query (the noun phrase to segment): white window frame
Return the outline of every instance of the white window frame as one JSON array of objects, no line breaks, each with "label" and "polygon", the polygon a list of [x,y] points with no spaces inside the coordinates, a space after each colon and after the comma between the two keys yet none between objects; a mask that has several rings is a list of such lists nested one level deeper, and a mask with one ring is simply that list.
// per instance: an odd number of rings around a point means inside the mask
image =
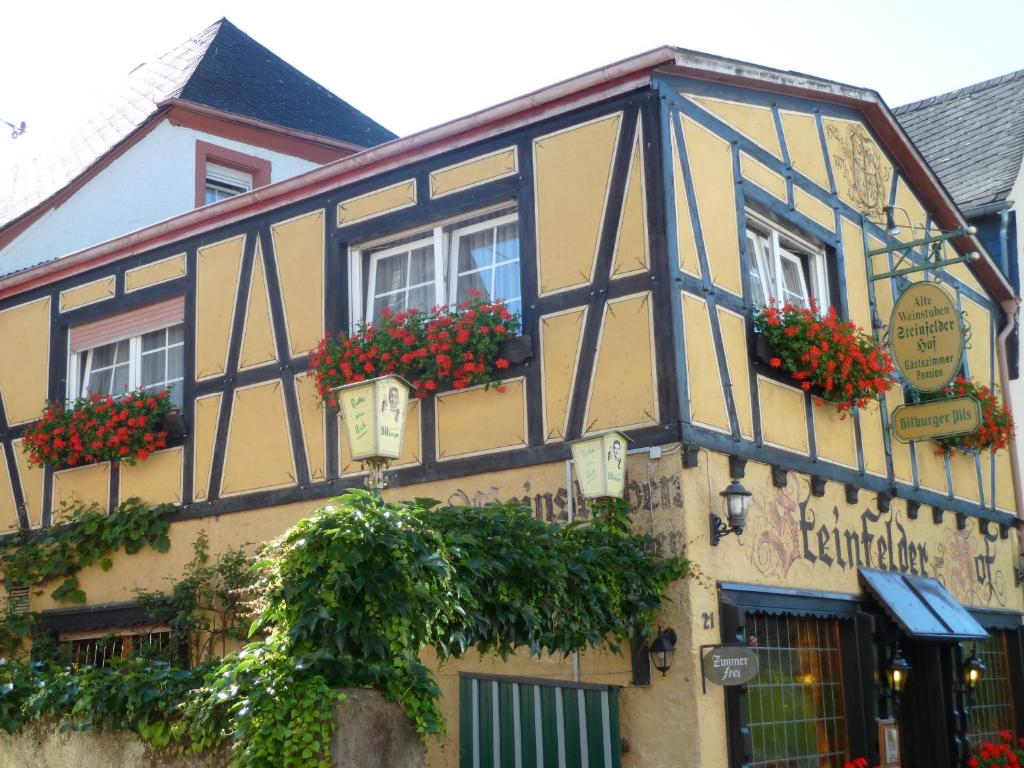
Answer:
[{"label": "white window frame", "polygon": [[[90,348],[69,353],[67,385],[67,399],[69,403],[80,397],[87,397],[89,393],[88,384],[93,353],[97,348],[129,340],[129,365],[128,390],[133,390],[141,386],[142,352],[142,335],[183,325],[180,320],[147,329],[144,333],[133,336],[123,336],[106,340],[102,343]],[[84,372],[81,368],[80,359],[84,353],[86,356]],[[184,341],[173,346],[184,346]]]},{"label": "white window frame", "polygon": [[[448,304],[454,306],[457,302],[457,294],[459,273],[458,264],[460,238],[482,231],[494,229],[513,222],[517,223],[517,238],[518,236],[518,213],[513,213],[509,215],[487,220],[455,229],[450,234],[449,272],[446,279],[449,285],[448,296]],[[519,253],[514,263],[520,267],[520,297],[500,297],[504,299],[521,300],[522,291],[521,258],[521,253]],[[466,273],[493,272],[496,267],[492,264],[492,266],[470,271]]]},{"label": "white window frame", "polygon": [[[819,310],[824,311],[830,304],[826,259],[823,248],[787,230],[782,229],[767,218],[746,210],[747,224],[744,242],[746,248],[751,238],[757,246],[759,240],[767,242],[773,269],[771,273],[766,269],[765,257],[760,248],[754,253],[748,254],[756,263],[766,301],[774,298],[785,303],[785,289],[782,273],[783,260],[798,265],[803,294],[817,303]],[[801,255],[807,259],[807,267],[805,271]]]},{"label": "white window frame", "polygon": [[369,265],[369,281],[367,295],[366,323],[371,321],[376,297],[376,266],[381,260],[403,253],[407,253],[406,268],[406,284],[403,289],[389,291],[381,295],[390,295],[404,291],[407,303],[409,293],[413,287],[420,288],[430,283],[418,283],[414,286],[409,284],[411,252],[416,249],[432,245],[434,264],[434,304],[438,305],[444,303],[443,282],[443,271],[444,263],[442,250],[439,246],[439,233],[437,227],[433,232],[420,239],[375,252],[371,255]]},{"label": "white window frame", "polygon": [[234,196],[252,191],[255,181],[253,173],[234,169],[207,160],[204,171],[204,197],[206,189],[213,187],[221,191],[233,193],[229,196]]},{"label": "white window frame", "polygon": [[[468,234],[476,228],[481,229],[519,221],[518,210],[458,228],[459,222],[510,209],[515,203],[507,201],[499,204],[443,220],[428,226],[411,229],[363,242],[349,249],[349,333],[355,332],[361,324],[372,322],[376,275],[375,264],[382,258],[433,242],[435,263],[435,301],[437,305],[454,304],[453,276],[457,276],[457,261],[452,264],[457,252],[454,246],[458,235]],[[366,268],[369,272],[364,286],[364,272],[363,259],[367,251],[372,251]],[[399,245],[390,245],[403,238],[409,241]],[[522,291],[522,274],[520,270],[520,291]],[[522,264],[520,252],[520,269]],[[422,236],[412,241],[418,235]]]}]

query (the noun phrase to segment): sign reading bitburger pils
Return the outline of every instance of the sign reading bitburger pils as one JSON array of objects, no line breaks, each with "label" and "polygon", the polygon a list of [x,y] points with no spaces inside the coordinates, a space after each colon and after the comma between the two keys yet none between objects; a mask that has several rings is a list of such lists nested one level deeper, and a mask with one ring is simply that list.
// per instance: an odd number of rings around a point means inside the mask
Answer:
[{"label": "sign reading bitburger pils", "polygon": [[893,308],[889,326],[889,338],[895,364],[910,386],[921,392],[936,392],[944,388],[960,371],[965,341],[965,330],[961,316],[953,299],[947,291],[935,282],[919,282],[913,284],[900,295]]}]

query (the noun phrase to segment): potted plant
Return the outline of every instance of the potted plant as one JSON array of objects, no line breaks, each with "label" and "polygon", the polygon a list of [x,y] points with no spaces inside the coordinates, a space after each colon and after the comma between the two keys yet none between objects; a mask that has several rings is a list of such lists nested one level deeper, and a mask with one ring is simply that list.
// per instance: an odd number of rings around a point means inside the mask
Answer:
[{"label": "potted plant", "polygon": [[1015,740],[1013,734],[1008,730],[1002,730],[1000,734],[1001,741],[996,743],[985,740],[974,751],[968,762],[969,768],[1019,768],[1024,762],[1024,739]]},{"label": "potted plant", "polygon": [[416,396],[422,398],[445,385],[457,389],[480,384],[501,387],[496,372],[510,368],[510,360],[502,355],[506,343],[515,337],[520,324],[519,317],[511,313],[501,300],[488,301],[479,292],[453,309],[446,306],[434,307],[428,313],[415,308],[396,313],[385,310],[379,323],[362,324],[350,337],[342,333],[322,339],[311,355],[308,372],[315,378],[319,396],[330,407],[338,406],[331,392],[336,387],[388,374],[398,374],[410,383]]},{"label": "potted plant", "polygon": [[856,405],[863,407],[870,400],[882,396],[893,384],[894,364],[888,352],[854,323],[842,320],[833,306],[822,316],[814,303],[809,307],[798,307],[791,304],[780,306],[773,300],[768,306],[755,310],[754,326],[770,347],[768,362],[772,367],[787,370],[805,392],[813,389],[824,400],[832,404],[841,412],[848,412]]},{"label": "potted plant", "polygon": [[23,435],[23,447],[32,465],[62,468],[95,463],[110,460],[131,464],[145,459],[154,451],[166,447],[168,436],[163,423],[173,409],[169,394],[164,390],[154,393],[139,388],[118,397],[95,393],[66,405],[61,401],[48,401],[41,418],[27,427]]},{"label": "potted plant", "polygon": [[979,402],[981,409],[981,424],[975,432],[942,438],[937,440],[940,446],[936,453],[942,453],[953,450],[969,453],[984,451],[994,452],[1006,448],[1014,435],[1015,424],[1009,410],[996,394],[987,386],[958,375],[944,390],[924,396],[923,400],[930,401],[953,397],[971,397]]}]

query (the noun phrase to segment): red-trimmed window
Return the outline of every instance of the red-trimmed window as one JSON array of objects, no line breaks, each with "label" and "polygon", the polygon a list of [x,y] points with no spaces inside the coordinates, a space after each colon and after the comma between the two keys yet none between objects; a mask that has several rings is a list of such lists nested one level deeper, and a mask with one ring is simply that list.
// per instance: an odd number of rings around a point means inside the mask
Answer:
[{"label": "red-trimmed window", "polygon": [[117,395],[139,387],[170,390],[173,403],[181,407],[183,399],[182,387],[184,378],[184,302],[181,296],[112,317],[72,327],[69,337],[68,398],[72,399],[94,393]]},{"label": "red-trimmed window", "polygon": [[271,165],[270,161],[203,141],[196,141],[195,206],[199,207],[247,192],[270,183],[271,177]]}]

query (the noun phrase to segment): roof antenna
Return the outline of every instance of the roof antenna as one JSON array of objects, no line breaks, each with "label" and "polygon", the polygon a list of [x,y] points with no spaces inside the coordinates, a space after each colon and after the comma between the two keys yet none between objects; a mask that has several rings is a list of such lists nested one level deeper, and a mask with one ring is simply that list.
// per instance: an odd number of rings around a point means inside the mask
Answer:
[{"label": "roof antenna", "polygon": [[0,119],[0,123],[4,123],[12,129],[11,138],[16,139],[26,131],[26,122],[22,120],[18,126],[1,118]]}]

